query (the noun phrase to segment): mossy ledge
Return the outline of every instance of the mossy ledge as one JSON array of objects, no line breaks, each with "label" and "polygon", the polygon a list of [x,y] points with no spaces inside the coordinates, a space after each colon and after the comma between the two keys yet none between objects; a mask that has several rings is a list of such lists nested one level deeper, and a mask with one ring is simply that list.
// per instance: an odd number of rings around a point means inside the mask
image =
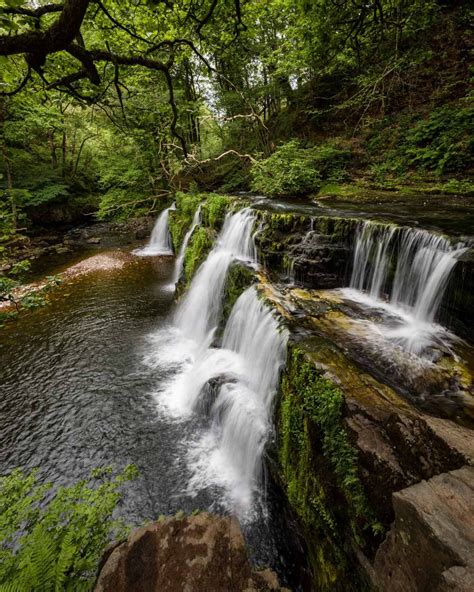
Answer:
[{"label": "mossy ledge", "polygon": [[366,549],[381,533],[383,528],[376,520],[367,500],[363,486],[358,476],[357,453],[352,446],[343,422],[344,395],[336,385],[319,371],[301,347],[290,342],[287,365],[281,381],[281,394],[277,410],[277,433],[278,469],[289,503],[299,518],[304,530],[309,553],[309,559],[316,589],[323,591],[352,591],[371,590],[366,575],[362,572],[353,548]]},{"label": "mossy ledge", "polygon": [[191,226],[194,215],[198,207],[201,206],[201,223],[194,231],[187,246],[184,257],[183,272],[177,287],[178,298],[189,285],[196,272],[205,259],[215,243],[218,231],[222,225],[226,213],[232,205],[234,200],[229,196],[210,193],[189,193],[177,192],[175,196],[176,209],[170,211],[169,226],[175,252],[181,247],[185,234]]}]

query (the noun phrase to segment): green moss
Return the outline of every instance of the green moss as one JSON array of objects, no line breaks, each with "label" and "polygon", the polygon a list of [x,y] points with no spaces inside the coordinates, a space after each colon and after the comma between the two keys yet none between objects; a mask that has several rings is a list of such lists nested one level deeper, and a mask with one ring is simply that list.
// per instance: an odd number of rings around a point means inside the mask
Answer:
[{"label": "green moss", "polygon": [[198,268],[204,260],[212,247],[215,239],[214,233],[208,229],[203,227],[197,227],[191,238],[185,253],[184,262],[184,273],[186,285],[188,285]]},{"label": "green moss", "polygon": [[351,445],[343,423],[344,396],[341,390],[329,380],[321,375],[301,349],[291,345],[287,368],[282,381],[282,394],[278,417],[279,441],[278,447],[279,461],[289,501],[301,520],[307,532],[312,566],[318,590],[360,590],[360,583],[354,582],[355,588],[344,588],[340,582],[352,580],[347,575],[351,567],[351,559],[345,551],[348,538],[363,545],[363,533],[371,526],[375,530],[378,526],[368,505],[364,490],[358,475],[356,451]]},{"label": "green moss", "polygon": [[253,271],[248,267],[238,262],[233,264],[229,270],[226,281],[224,296],[223,319],[226,320],[230,314],[233,306],[238,298],[246,288],[256,281],[256,278]]},{"label": "green moss", "polygon": [[174,211],[170,211],[169,220],[169,227],[172,238],[174,249],[178,250],[181,243],[187,230],[190,226],[195,212],[204,197],[200,194],[177,192],[175,196],[176,209]]},{"label": "green moss", "polygon": [[203,194],[205,201],[203,207],[203,220],[206,225],[212,228],[217,229],[222,223],[226,213],[230,206],[232,199],[228,196],[211,193],[209,194]]}]

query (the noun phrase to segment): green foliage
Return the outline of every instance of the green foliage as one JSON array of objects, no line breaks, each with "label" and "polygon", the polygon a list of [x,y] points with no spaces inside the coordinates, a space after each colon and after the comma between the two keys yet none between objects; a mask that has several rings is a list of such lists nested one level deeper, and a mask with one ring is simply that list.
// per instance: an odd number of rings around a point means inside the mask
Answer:
[{"label": "green foliage", "polygon": [[409,166],[419,166],[424,169],[432,170],[438,175],[462,171],[473,162],[474,152],[474,107],[471,102],[464,105],[457,102],[453,106],[448,105],[430,112],[427,118],[418,120],[415,125],[407,131],[401,150]]},{"label": "green foliage", "polygon": [[47,295],[52,289],[60,284],[62,280],[60,276],[47,276],[44,282],[38,285],[26,286],[22,286],[22,282],[26,281],[26,274],[30,268],[30,261],[25,259],[13,265],[8,274],[0,274],[0,302],[6,302],[13,306],[14,310],[9,310],[0,312],[0,326],[5,321],[16,318],[18,314],[23,310],[33,309],[47,304]]},{"label": "green foliage", "polygon": [[[423,173],[438,177],[466,172],[472,165],[474,150],[474,109],[471,98],[468,96],[428,112],[425,116],[414,115],[397,117],[394,121],[383,122],[374,128],[367,142],[367,147],[369,154],[373,160],[370,166],[371,173],[377,181],[383,182],[388,179],[403,180],[408,172],[413,171],[419,176]],[[449,193],[449,184],[446,189]]]},{"label": "green foliage", "polygon": [[137,468],[128,465],[122,473],[114,478],[110,468],[96,470],[88,481],[84,480],[70,487],[60,487],[53,493],[51,484],[40,484],[35,471],[25,475],[18,469],[0,479],[0,590],[55,592],[89,590],[94,580],[98,562],[107,543],[111,537],[125,537],[127,530],[122,520],[113,520],[112,514],[121,496],[119,490],[123,483],[137,476]]},{"label": "green foliage", "polygon": [[301,147],[299,141],[293,140],[281,146],[268,158],[254,164],[251,170],[252,182],[252,190],[270,196],[288,196],[306,194],[319,188],[320,184],[320,176],[315,166],[314,155],[312,151]]},{"label": "green foliage", "polygon": [[[303,148],[298,141],[293,140],[281,146],[268,158],[254,164],[251,171],[252,181],[252,190],[270,196],[288,196],[305,194],[316,191],[320,187],[321,175],[317,167],[318,159],[314,149]],[[324,163],[324,155],[319,162]]]}]

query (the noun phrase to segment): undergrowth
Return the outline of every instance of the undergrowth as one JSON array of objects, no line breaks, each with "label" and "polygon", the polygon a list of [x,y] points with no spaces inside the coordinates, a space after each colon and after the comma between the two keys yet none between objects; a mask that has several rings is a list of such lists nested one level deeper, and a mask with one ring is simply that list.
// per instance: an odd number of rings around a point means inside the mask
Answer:
[{"label": "undergrowth", "polygon": [[130,465],[120,474],[113,478],[111,467],[94,470],[90,479],[81,481],[71,487],[60,487],[53,493],[51,483],[39,484],[36,471],[25,474],[18,469],[0,479],[0,592],[78,592],[91,590],[96,575],[97,565],[105,547],[112,538],[124,538],[128,531],[123,521],[112,517],[115,508],[121,497],[119,489],[124,482],[136,477],[138,473],[136,467]]}]

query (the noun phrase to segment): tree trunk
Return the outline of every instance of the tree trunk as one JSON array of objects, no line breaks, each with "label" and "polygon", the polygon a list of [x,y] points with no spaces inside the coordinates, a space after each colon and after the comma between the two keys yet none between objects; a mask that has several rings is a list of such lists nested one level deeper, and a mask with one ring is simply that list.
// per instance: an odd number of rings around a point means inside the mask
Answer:
[{"label": "tree trunk", "polygon": [[55,140],[54,134],[54,130],[50,129],[52,130],[48,130],[47,134],[48,138],[48,143],[50,148],[51,158],[51,164],[53,169],[57,169],[58,164],[56,151],[57,147]]}]

